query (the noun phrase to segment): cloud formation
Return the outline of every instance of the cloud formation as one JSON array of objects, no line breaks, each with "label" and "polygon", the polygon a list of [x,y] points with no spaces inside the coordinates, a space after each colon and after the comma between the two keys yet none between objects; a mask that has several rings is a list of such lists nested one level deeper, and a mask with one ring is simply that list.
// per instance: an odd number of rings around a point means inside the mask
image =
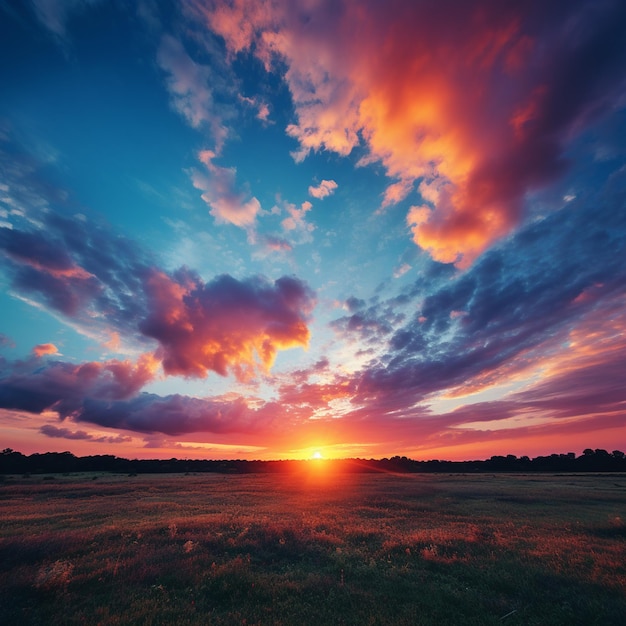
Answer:
[{"label": "cloud formation", "polygon": [[323,180],[316,186],[309,186],[308,191],[309,195],[313,197],[318,199],[322,199],[329,196],[333,194],[336,189],[337,189],[338,185],[334,180]]},{"label": "cloud formation", "polygon": [[48,410],[56,411],[62,419],[79,414],[85,398],[89,397],[100,400],[105,403],[132,397],[149,381],[154,377],[158,363],[151,354],[144,354],[136,362],[113,360],[102,362],[89,362],[78,365],[59,361],[50,361],[43,368],[38,360],[2,364],[2,377],[0,381],[0,407],[39,413]]},{"label": "cloud formation", "polygon": [[79,416],[79,420],[110,428],[122,429],[145,433],[161,433],[172,436],[202,432],[220,433],[249,432],[259,427],[254,418],[254,411],[249,410],[244,398],[196,398],[177,394],[165,396],[143,393],[129,400],[110,403],[106,403],[98,399],[86,398]]},{"label": "cloud formation", "polygon": [[[144,433],[152,445],[190,450],[201,442],[243,450],[277,456],[317,442],[374,455],[458,447],[470,456],[481,441],[490,455],[513,442],[542,437],[555,449],[595,432],[606,441],[625,422],[626,238],[624,145],[626,46],[622,32],[626,9],[620,0],[497,1],[251,0],[140,3],[138,9],[105,2],[92,11],[91,0],[32,0],[29,7],[5,11],[0,49],[29,51],[0,71],[9,90],[0,127],[0,263],[6,310],[0,344],[7,355],[23,349],[25,360],[0,360],[0,427],[18,440],[129,443],[126,431],[117,438],[92,434],[87,425]],[[63,357],[53,342],[33,346],[22,313],[30,305],[36,317],[48,313],[49,339],[63,337]],[[141,239],[142,246],[87,216],[93,210]],[[190,179],[210,211],[194,211]],[[273,367],[278,351],[310,345],[310,352],[293,351]],[[115,51],[100,45],[121,31]],[[310,201],[287,202],[304,190]],[[336,193],[341,180],[341,198],[314,204]],[[44,424],[56,412],[64,424]],[[318,282],[316,295],[302,278]],[[44,37],[38,20],[55,36]],[[241,177],[254,181],[255,196]],[[102,26],[101,39],[87,36]]]},{"label": "cloud formation", "polygon": [[47,355],[54,355],[58,353],[58,348],[54,344],[50,343],[46,343],[42,344],[39,344],[34,347],[32,351],[34,356],[38,358]]},{"label": "cloud formation", "polygon": [[295,239],[299,243],[309,243],[313,240],[311,234],[315,229],[315,225],[306,219],[306,215],[314,206],[308,201],[304,201],[299,207],[295,204],[287,202],[283,202],[283,207],[289,216],[282,220],[281,225],[284,231],[291,234],[291,237]]},{"label": "cloud formation", "polygon": [[620,26],[626,18],[624,3],[609,1],[594,5],[578,1],[547,4],[538,0],[504,4],[496,0],[462,3],[450,0],[413,3],[394,0],[384,5],[374,1],[346,0],[339,3],[240,0],[234,3],[195,3],[195,10],[212,30],[223,37],[231,54],[250,50],[270,69],[277,60],[288,65],[284,75],[293,97],[297,119],[286,131],[301,144],[295,158],[302,160],[311,151],[326,149],[345,156],[363,142],[368,151],[361,163],[381,162],[392,181],[383,200],[383,206],[403,200],[417,185],[424,204],[415,204],[406,218],[416,244],[440,261],[466,268],[491,244],[511,232],[523,220],[525,195],[556,179],[565,169],[564,151],[569,142],[620,100],[625,88],[626,44]]},{"label": "cloud formation", "polygon": [[[594,343],[601,327],[609,320],[616,320],[609,333],[615,342],[620,335],[618,320],[624,318],[617,303],[623,301],[623,287],[626,271],[619,259],[626,251],[626,217],[618,207],[623,199],[598,196],[590,206],[581,204],[573,207],[571,212],[557,212],[519,232],[509,247],[490,250],[468,271],[442,283],[430,295],[423,295],[428,289],[425,278],[419,277],[407,297],[419,301],[419,309],[407,323],[396,326],[389,339],[388,350],[362,372],[356,396],[372,410],[382,411],[382,405],[409,411],[417,403],[445,390],[447,395],[475,393],[505,380],[511,383],[531,369],[534,362],[549,362],[552,353],[559,363],[568,358],[563,346],[580,341],[578,328],[584,328]],[[380,304],[369,309],[360,307],[349,317],[337,321],[336,327],[346,333],[378,333],[377,344],[388,331],[389,313]],[[598,368],[613,361],[607,344],[607,351],[599,361]],[[605,342],[599,342],[598,349],[604,353]],[[582,258],[590,260],[583,267],[579,264]]]},{"label": "cloud formation", "polygon": [[[260,276],[239,280],[225,274],[205,283],[195,272],[183,268],[171,274],[162,270],[128,242],[86,222],[66,219],[59,215],[48,215],[45,229],[28,231],[0,229],[0,249],[5,251],[4,261],[13,278],[12,288],[31,297],[43,299],[46,305],[84,326],[87,331],[98,329],[103,337],[120,337],[144,347],[154,340],[158,342],[156,353],[166,374],[204,378],[210,371],[225,376],[230,373],[242,380],[249,380],[257,370],[267,372],[273,363],[278,350],[307,346],[309,338],[308,320],[315,303],[314,294],[304,282],[294,277],[284,276],[271,282]],[[35,348],[36,355],[51,354],[52,344]],[[119,367],[110,364],[106,368],[113,373]]]},{"label": "cloud formation", "polygon": [[165,373],[204,378],[210,370],[224,376],[231,372],[240,380],[250,379],[258,368],[265,371],[270,368],[279,349],[307,346],[309,337],[307,318],[314,306],[314,296],[308,287],[297,278],[283,277],[272,282],[259,277],[239,281],[225,274],[205,284],[194,272],[182,269],[172,279],[161,272],[153,272],[146,284],[148,296],[148,316],[139,324],[143,335],[157,339],[161,347],[157,353],[163,361]]},{"label": "cloud formation", "polygon": [[112,444],[127,443],[132,441],[132,437],[123,435],[105,436],[97,436],[82,430],[75,431],[64,427],[58,427],[51,424],[45,424],[38,430],[47,437],[74,440],[91,441],[97,443],[108,443]]}]

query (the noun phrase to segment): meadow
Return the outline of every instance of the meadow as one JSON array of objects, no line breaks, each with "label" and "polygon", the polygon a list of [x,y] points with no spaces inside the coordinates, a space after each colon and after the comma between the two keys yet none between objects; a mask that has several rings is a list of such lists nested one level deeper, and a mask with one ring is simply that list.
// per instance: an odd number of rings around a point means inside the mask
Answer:
[{"label": "meadow", "polygon": [[347,624],[605,625],[626,623],[626,474],[545,475],[333,474],[326,463],[312,463],[304,472],[274,475],[123,475],[97,474],[6,477],[0,485],[0,624],[216,624],[304,625]]}]

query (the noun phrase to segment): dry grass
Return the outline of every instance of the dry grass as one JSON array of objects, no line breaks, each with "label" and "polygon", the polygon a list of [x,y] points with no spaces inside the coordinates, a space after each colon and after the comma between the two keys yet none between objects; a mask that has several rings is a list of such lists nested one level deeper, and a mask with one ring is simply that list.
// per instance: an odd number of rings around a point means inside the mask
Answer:
[{"label": "dry grass", "polygon": [[58,477],[54,480],[12,478],[0,485],[1,526],[0,535],[0,623],[79,624],[622,624],[626,605],[626,476],[588,475],[559,476],[327,475],[313,473],[288,476],[251,475],[143,476]]}]

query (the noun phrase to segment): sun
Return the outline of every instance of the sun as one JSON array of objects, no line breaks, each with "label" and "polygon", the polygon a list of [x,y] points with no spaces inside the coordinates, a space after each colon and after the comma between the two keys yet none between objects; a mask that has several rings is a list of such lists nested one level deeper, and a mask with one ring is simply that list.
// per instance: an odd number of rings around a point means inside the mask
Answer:
[{"label": "sun", "polygon": [[319,451],[315,451],[312,456],[313,459],[322,459],[323,457],[322,453]]}]

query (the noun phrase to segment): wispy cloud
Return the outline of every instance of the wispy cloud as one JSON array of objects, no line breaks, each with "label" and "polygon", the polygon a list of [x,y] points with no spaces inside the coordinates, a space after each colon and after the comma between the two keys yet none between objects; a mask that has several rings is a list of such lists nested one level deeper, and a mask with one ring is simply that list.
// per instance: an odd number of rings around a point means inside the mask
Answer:
[{"label": "wispy cloud", "polygon": [[290,234],[299,243],[308,243],[312,241],[312,233],[315,229],[315,225],[306,220],[306,215],[314,206],[308,201],[304,201],[299,207],[293,203],[285,202],[281,204],[289,216],[282,220],[281,225],[284,231]]},{"label": "wispy cloud", "polygon": [[267,123],[269,122],[270,110],[268,103],[261,99],[257,98],[252,98],[247,96],[239,95],[239,100],[255,110],[256,114],[255,117],[262,122]]},{"label": "wispy cloud", "polygon": [[205,150],[199,153],[199,160],[205,165],[206,173],[194,169],[191,174],[194,187],[203,191],[202,198],[210,207],[210,212],[218,223],[229,223],[245,229],[251,229],[255,222],[257,217],[261,210],[260,202],[256,198],[236,189],[236,169],[217,166],[213,161],[216,157],[215,151]]},{"label": "wispy cloud", "polygon": [[166,83],[172,98],[173,105],[177,111],[183,115],[192,127],[197,128],[207,127],[210,131],[215,144],[217,154],[221,151],[228,132],[217,110],[210,85],[213,77],[210,66],[197,63],[188,55],[180,41],[172,36],[167,34],[162,36],[157,56],[160,67],[166,72],[167,78]]},{"label": "wispy cloud", "polygon": [[67,21],[72,13],[77,13],[92,5],[98,4],[102,0],[31,0],[32,5],[38,18],[50,32],[54,34],[62,43],[67,44]]},{"label": "wispy cloud", "polygon": [[63,427],[58,427],[51,424],[46,424],[40,427],[39,431],[47,437],[74,440],[91,441],[97,443],[105,443],[114,444],[127,443],[132,441],[132,437],[125,435],[117,435],[107,436],[97,435],[81,430],[73,430]]}]

